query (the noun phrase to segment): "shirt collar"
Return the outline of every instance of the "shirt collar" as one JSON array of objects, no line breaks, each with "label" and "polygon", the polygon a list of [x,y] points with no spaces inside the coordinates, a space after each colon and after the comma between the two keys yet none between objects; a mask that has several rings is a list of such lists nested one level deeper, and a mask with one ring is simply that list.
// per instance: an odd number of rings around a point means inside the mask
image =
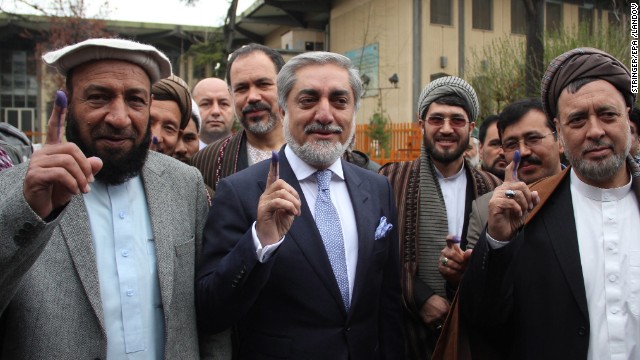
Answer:
[{"label": "shirt collar", "polygon": [[434,165],[434,170],[435,168],[437,178],[445,180],[454,180],[461,176],[464,173],[465,167],[464,161],[462,166],[460,170],[455,174],[447,178],[444,178],[444,177],[440,171]]},{"label": "shirt collar", "polygon": [[625,185],[621,187],[610,189],[606,189],[600,188],[587,184],[580,180],[576,174],[574,169],[572,167],[570,177],[571,183],[582,196],[593,200],[605,202],[608,201],[618,201],[625,197],[631,190],[632,179],[630,175],[630,181]]},{"label": "shirt collar", "polygon": [[[308,164],[298,157],[287,144],[284,151],[287,159],[298,181],[302,181],[307,179],[320,169],[318,169]],[[333,174],[337,175],[340,179],[344,180],[344,174],[341,160],[339,157],[335,162],[327,168],[332,171]]]}]

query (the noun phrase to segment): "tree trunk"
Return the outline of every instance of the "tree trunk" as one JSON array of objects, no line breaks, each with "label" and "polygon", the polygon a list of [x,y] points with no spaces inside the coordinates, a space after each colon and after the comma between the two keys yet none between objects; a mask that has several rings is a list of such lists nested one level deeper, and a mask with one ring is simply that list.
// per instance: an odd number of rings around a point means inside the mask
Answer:
[{"label": "tree trunk", "polygon": [[526,19],[526,42],[525,75],[525,92],[528,97],[536,97],[540,96],[540,90],[539,86],[543,73],[544,49],[543,37],[544,11],[543,7],[545,3],[544,0],[521,0],[525,3]]},{"label": "tree trunk", "polygon": [[232,0],[228,9],[226,22],[224,26],[224,35],[226,43],[226,46],[225,46],[227,53],[231,53],[235,49],[232,49],[235,32],[236,15],[238,0]]}]

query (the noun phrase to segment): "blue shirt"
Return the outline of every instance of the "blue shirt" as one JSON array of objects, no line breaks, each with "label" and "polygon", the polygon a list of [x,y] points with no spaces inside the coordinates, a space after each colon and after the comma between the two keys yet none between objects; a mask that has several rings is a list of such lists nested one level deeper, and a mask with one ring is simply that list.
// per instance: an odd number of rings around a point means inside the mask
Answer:
[{"label": "blue shirt", "polygon": [[164,356],[164,318],[156,262],[154,238],[143,185],[139,176],[119,185],[107,185],[97,181],[91,184],[92,191],[84,195],[96,258],[102,306],[107,337],[107,359],[158,359]]}]

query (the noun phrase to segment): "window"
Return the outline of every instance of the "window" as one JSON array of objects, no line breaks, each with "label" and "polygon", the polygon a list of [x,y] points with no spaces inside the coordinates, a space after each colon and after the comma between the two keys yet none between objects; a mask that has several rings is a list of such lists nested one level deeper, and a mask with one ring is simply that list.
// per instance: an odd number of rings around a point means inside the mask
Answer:
[{"label": "window", "polygon": [[451,0],[431,0],[430,5],[430,19],[432,24],[448,25],[452,25],[452,4]]},{"label": "window", "polygon": [[547,2],[546,5],[545,17],[546,23],[546,31],[550,32],[554,32],[559,33],[562,29],[562,4],[560,3]]},{"label": "window", "polygon": [[511,0],[511,32],[514,34],[526,34],[526,13],[523,0]]},{"label": "window", "polygon": [[473,29],[492,30],[492,12],[493,8],[492,4],[493,0],[472,0],[472,25]]},{"label": "window", "polygon": [[579,26],[587,29],[589,35],[593,34],[594,12],[592,8],[584,8],[580,7],[579,10]]},{"label": "window", "polygon": [[[13,51],[12,50],[0,50],[0,89],[2,93],[0,97],[0,122],[8,122],[24,131],[30,131],[34,129],[33,116],[32,112],[35,113],[37,93],[36,61],[32,58],[27,56],[26,51]],[[21,114],[26,111],[30,113],[23,124]]]}]

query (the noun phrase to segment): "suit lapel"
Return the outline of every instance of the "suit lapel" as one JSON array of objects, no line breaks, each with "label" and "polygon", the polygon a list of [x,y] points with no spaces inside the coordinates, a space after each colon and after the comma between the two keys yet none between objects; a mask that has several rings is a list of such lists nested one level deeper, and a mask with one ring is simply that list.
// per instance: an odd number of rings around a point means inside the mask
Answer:
[{"label": "suit lapel", "polygon": [[358,236],[358,256],[354,284],[354,288],[352,294],[351,309],[354,309],[361,297],[364,289],[366,276],[372,259],[372,252],[378,218],[376,213],[366,210],[370,210],[369,204],[371,195],[362,178],[349,166],[343,160],[343,169],[355,216]]},{"label": "suit lapel", "polygon": [[176,218],[169,216],[174,206],[171,202],[171,197],[162,194],[170,194],[174,190],[161,178],[165,168],[159,164],[151,153],[142,171],[142,176],[149,213],[154,238],[156,253],[156,261],[158,273],[161,295],[165,317],[167,319],[171,303],[173,290],[174,248],[171,237],[163,230],[170,228],[172,223]]},{"label": "suit lapel", "polygon": [[570,177],[566,176],[555,192],[556,196],[552,196],[544,206],[548,209],[538,214],[538,216],[542,215],[543,221],[545,225],[545,230],[555,252],[557,260],[561,267],[568,285],[585,317],[588,318],[588,313],[581,262],[570,188]]},{"label": "suit lapel", "polygon": [[89,220],[84,201],[82,196],[74,196],[68,205],[63,218],[60,223],[60,229],[63,238],[68,248],[75,268],[82,284],[82,286],[101,327],[103,334],[106,334],[103,311],[101,300],[99,280],[96,260]]}]

